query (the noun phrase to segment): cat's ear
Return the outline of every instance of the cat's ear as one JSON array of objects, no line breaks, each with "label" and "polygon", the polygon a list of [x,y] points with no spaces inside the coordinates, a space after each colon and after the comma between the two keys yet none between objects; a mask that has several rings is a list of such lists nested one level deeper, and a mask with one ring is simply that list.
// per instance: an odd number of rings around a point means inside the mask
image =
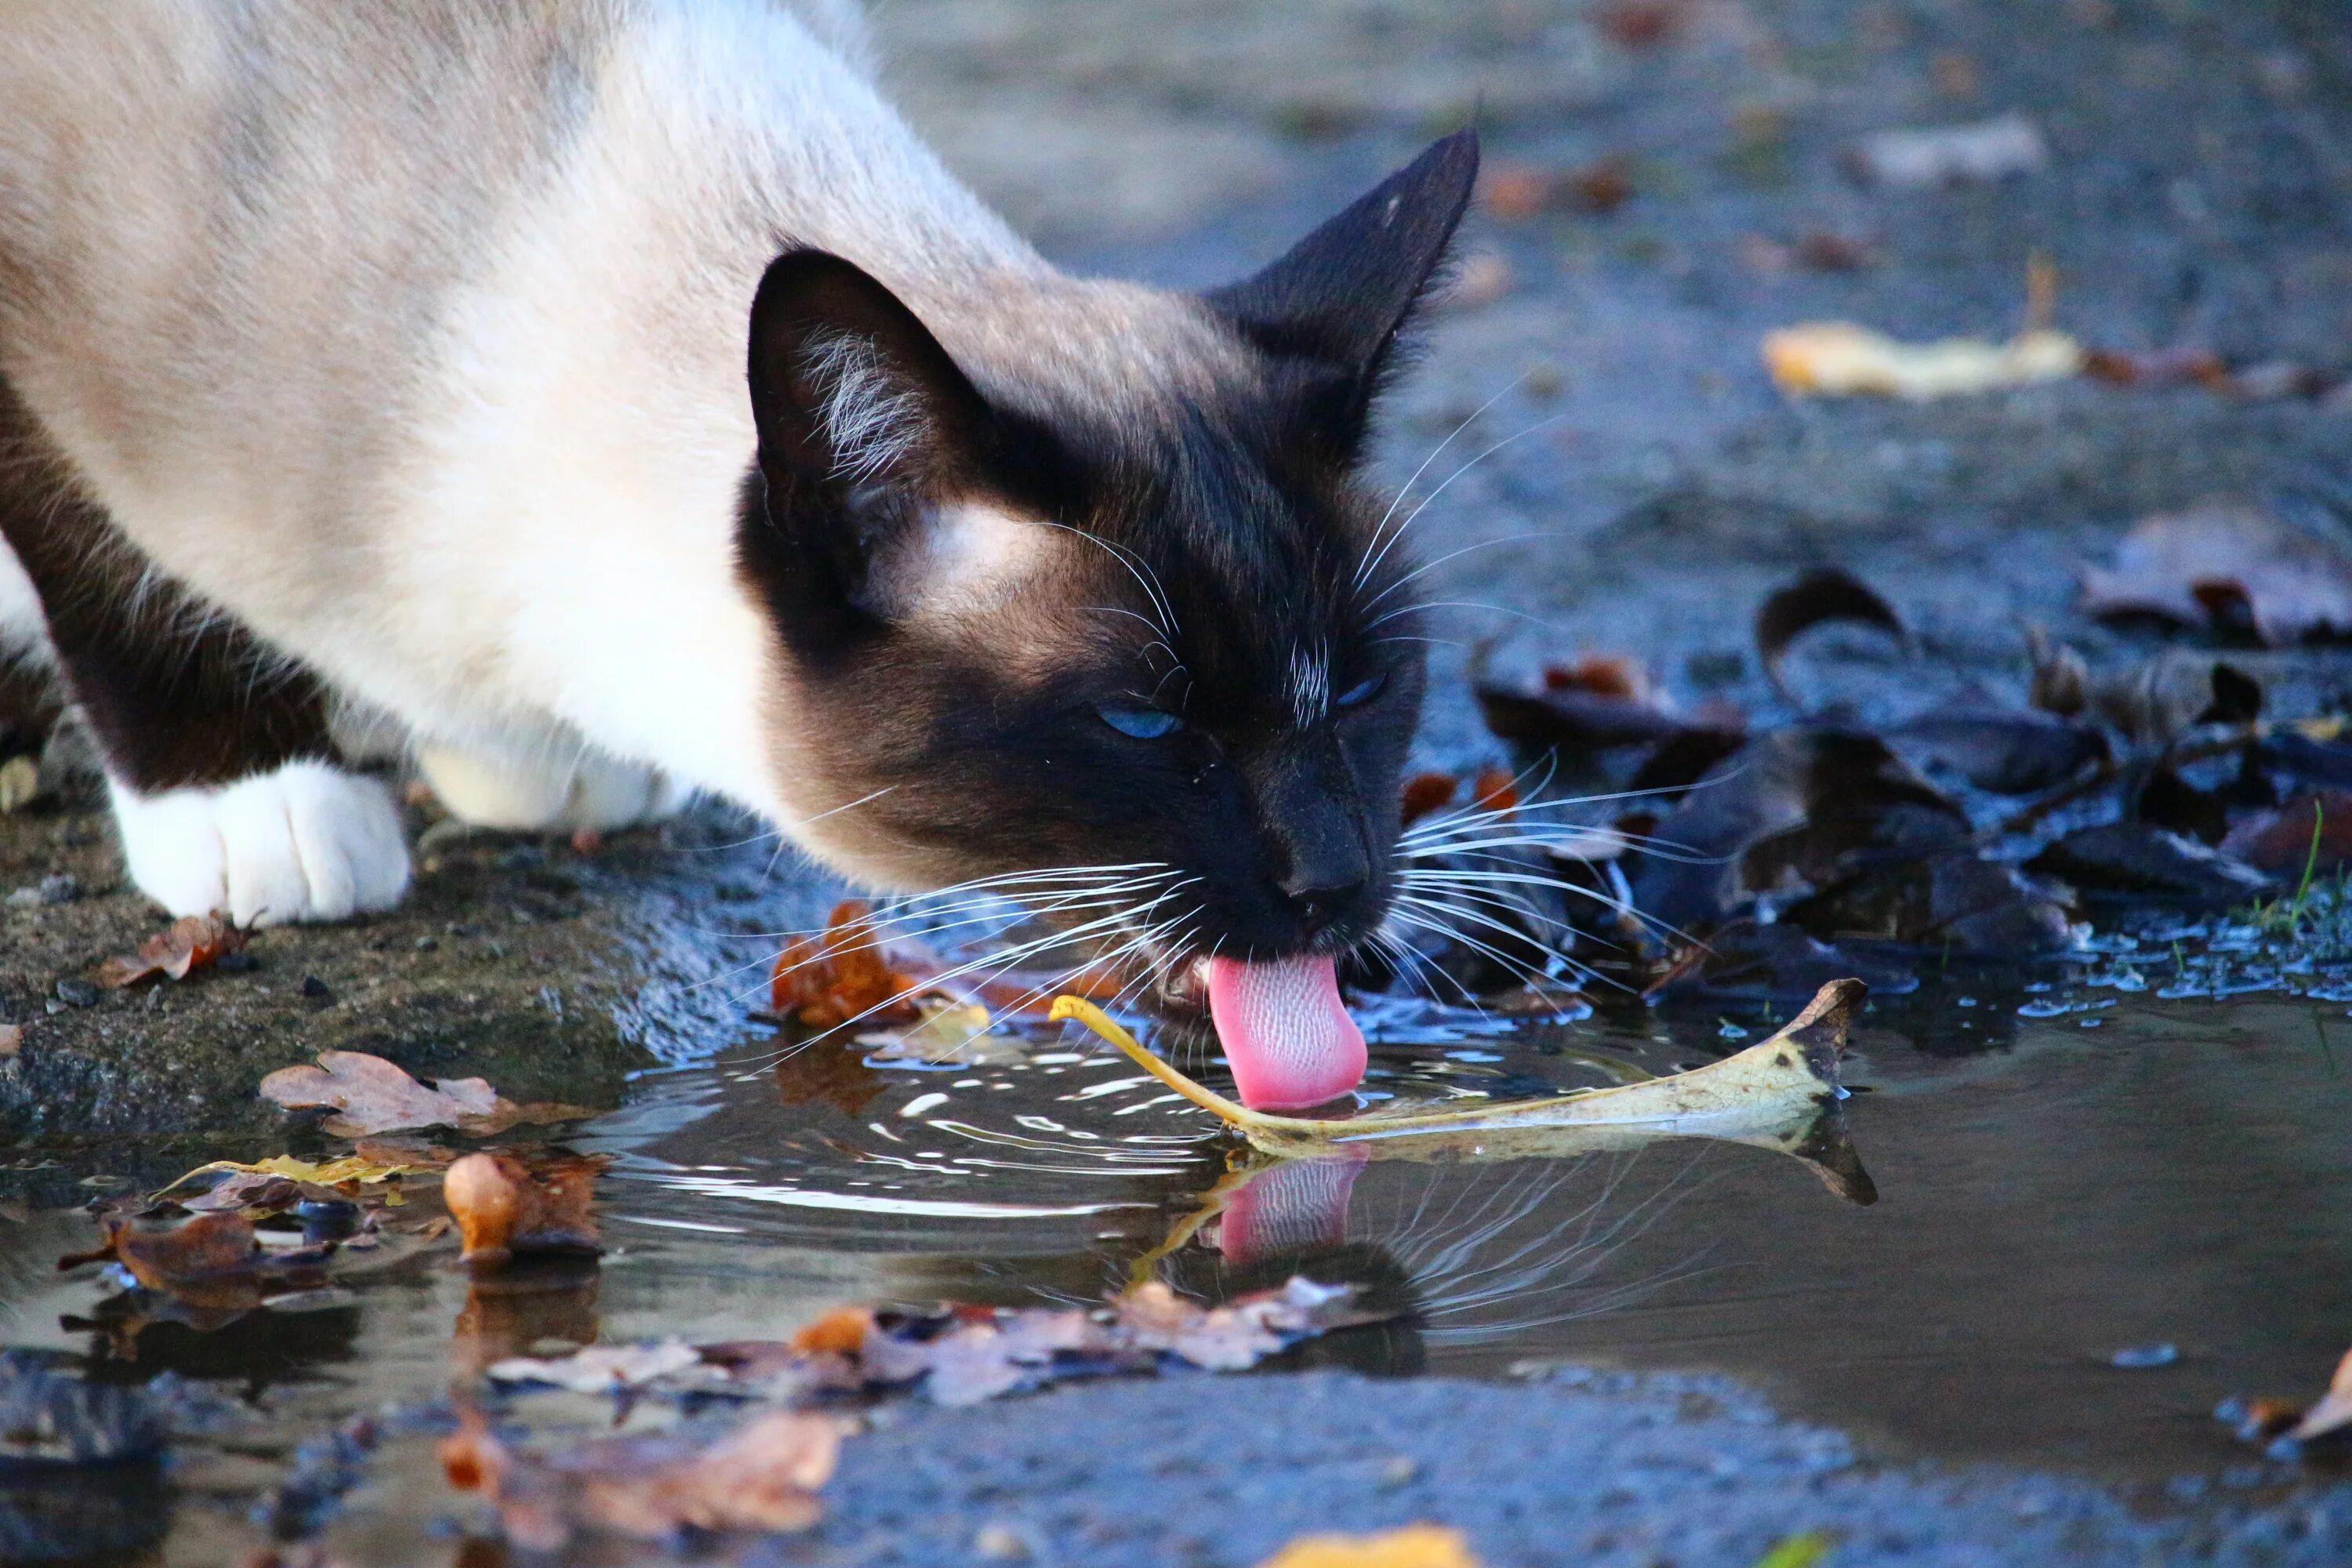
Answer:
[{"label": "cat's ear", "polygon": [[1479,161],[1477,135],[1467,129],[1437,142],[1256,275],[1206,294],[1207,302],[1265,353],[1281,360],[1307,362],[1318,369],[1312,394],[1325,435],[1351,458],[1360,444],[1372,399],[1392,366],[1398,339],[1441,265],[1472,194]]},{"label": "cat's ear", "polygon": [[876,562],[931,500],[976,487],[993,418],[984,399],[919,319],[884,285],[851,262],[819,249],[785,251],[769,266],[755,296],[750,322],[749,387],[758,439],[757,470],[739,544],[745,566],[763,586],[783,623],[814,649],[845,641],[890,617],[890,595],[875,573]]},{"label": "cat's ear", "polygon": [[930,331],[888,289],[853,263],[827,252],[803,247],[783,253],[770,264],[754,298],[750,328],[749,382],[762,472],[772,485],[819,490],[839,497],[877,487],[919,487],[951,482],[982,447],[989,410],[983,399]]}]

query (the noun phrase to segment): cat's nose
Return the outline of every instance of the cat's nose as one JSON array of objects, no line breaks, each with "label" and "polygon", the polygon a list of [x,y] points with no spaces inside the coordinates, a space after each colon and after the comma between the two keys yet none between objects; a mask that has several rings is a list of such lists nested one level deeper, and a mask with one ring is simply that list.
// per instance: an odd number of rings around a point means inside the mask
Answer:
[{"label": "cat's nose", "polygon": [[1355,910],[1364,898],[1368,882],[1360,876],[1349,879],[1310,874],[1304,877],[1286,878],[1278,883],[1283,897],[1306,933],[1311,936],[1339,922]]}]

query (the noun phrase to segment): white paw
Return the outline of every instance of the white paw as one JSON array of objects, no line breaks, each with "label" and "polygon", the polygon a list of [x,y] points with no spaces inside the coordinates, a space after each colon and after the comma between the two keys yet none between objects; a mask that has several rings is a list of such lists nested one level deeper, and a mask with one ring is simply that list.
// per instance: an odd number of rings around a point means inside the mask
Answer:
[{"label": "white paw", "polygon": [[409,882],[409,864],[397,808],[382,784],[320,762],[300,761],[221,788],[182,788],[147,796],[116,781],[110,789],[129,873],[140,889],[176,916],[223,910],[239,927],[338,920],[397,904]]},{"label": "white paw", "polygon": [[614,829],[672,816],[686,805],[692,792],[656,769],[596,757],[580,757],[554,763],[485,755],[426,744],[418,750],[416,762],[426,784],[450,814],[467,824],[519,831]]}]

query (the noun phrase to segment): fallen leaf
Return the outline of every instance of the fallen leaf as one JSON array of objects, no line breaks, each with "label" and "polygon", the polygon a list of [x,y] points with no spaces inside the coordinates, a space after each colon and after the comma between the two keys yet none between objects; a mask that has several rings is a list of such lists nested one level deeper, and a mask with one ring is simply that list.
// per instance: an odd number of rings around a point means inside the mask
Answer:
[{"label": "fallen leaf", "polygon": [[1593,14],[1593,25],[1612,41],[1629,47],[1652,47],[1670,39],[1684,26],[1691,7],[1691,0],[1612,0]]},{"label": "fallen leaf", "polygon": [[2022,114],[2012,111],[1983,121],[1929,128],[1885,130],[1864,136],[1844,152],[1842,160],[1850,174],[1860,181],[1898,187],[1918,187],[1991,182],[2040,171],[2049,163],[2048,145],[2037,126]]},{"label": "fallen leaf", "polygon": [[2051,844],[2026,863],[2026,869],[2057,877],[2085,891],[2166,900],[2198,909],[2223,910],[2273,891],[2272,879],[2241,859],[2147,822],[2119,822],[2074,830]]},{"label": "fallen leaf", "polygon": [[796,1331],[790,1342],[794,1351],[807,1354],[832,1354],[856,1356],[875,1327],[875,1317],[869,1310],[845,1307],[826,1313]]},{"label": "fallen leaf", "polygon": [[978,1003],[950,1003],[926,999],[919,1021],[904,1029],[862,1033],[856,1037],[856,1043],[870,1049],[875,1061],[908,1061],[934,1065],[994,1066],[1026,1060],[1028,1052],[1016,1039],[992,1033],[992,1019],[987,1007]]},{"label": "fallen leaf", "polygon": [[2090,765],[2109,760],[2110,747],[2098,731],[2044,711],[1959,704],[1922,714],[1888,728],[1884,735],[1899,752],[1955,771],[1978,788],[2000,795],[2032,795],[2073,779]]},{"label": "fallen leaf", "polygon": [[599,1114],[592,1109],[549,1103],[519,1106],[498,1095],[483,1079],[445,1079],[429,1086],[384,1058],[365,1053],[331,1050],[320,1053],[316,1065],[279,1068],[264,1078],[257,1091],[261,1097],[289,1110],[331,1108],[338,1113],[322,1121],[322,1129],[336,1136],[356,1137],[409,1128],[446,1125],[478,1135],[493,1134],[520,1123],[541,1124],[585,1119]]},{"label": "fallen leaf", "polygon": [[2074,339],[2050,330],[2029,331],[2005,343],[1956,337],[1925,344],[1908,344],[1853,322],[1822,321],[1780,329],[1766,334],[1761,351],[1769,372],[1780,389],[1801,396],[1881,395],[1920,401],[1970,395],[2067,379],[2081,371],[2082,353]]},{"label": "fallen leaf", "polygon": [[24,1037],[24,1026],[13,1024],[0,1024],[0,1058],[15,1058],[20,1053]]},{"label": "fallen leaf", "polygon": [[2231,377],[2224,361],[2210,352],[2189,347],[2147,352],[2095,349],[2085,352],[2083,370],[2087,376],[2116,385],[2153,387],[2195,384],[2220,391],[2227,386]]},{"label": "fallen leaf", "polygon": [[546,1161],[534,1167],[509,1155],[475,1152],[453,1163],[443,1176],[443,1199],[461,1235],[464,1262],[492,1268],[517,1253],[601,1251],[597,1224],[590,1209],[594,1177],[604,1162],[586,1157]]},{"label": "fallen leaf", "polygon": [[558,1358],[510,1357],[493,1363],[484,1373],[491,1381],[505,1384],[536,1384],[593,1395],[624,1392],[705,1365],[700,1352],[675,1338],[656,1343],[613,1346],[591,1345]]},{"label": "fallen leaf", "polygon": [[1643,856],[1629,872],[1636,906],[1670,927],[1696,931],[1746,912],[1759,893],[1815,891],[1844,882],[1859,866],[1902,855],[1923,858],[1963,844],[1970,827],[1965,813],[1910,769],[1882,740],[1864,732],[1825,726],[1784,730],[1759,736],[1711,769],[1651,831],[1659,851]]},{"label": "fallen leaf", "polygon": [[274,1252],[262,1248],[253,1224],[236,1214],[204,1214],[179,1224],[163,1224],[116,1212],[102,1215],[100,1246],[92,1251],[59,1258],[60,1270],[96,1261],[117,1262],[138,1285],[194,1307],[233,1313],[258,1307],[266,1291],[318,1284],[323,1277],[321,1251]]},{"label": "fallen leaf", "polygon": [[1473,781],[1473,809],[1480,813],[1494,812],[1507,815],[1517,810],[1521,802],[1515,776],[1508,769],[1491,766],[1481,769]]},{"label": "fallen leaf", "polygon": [[2294,888],[2308,868],[2314,874],[2332,870],[2352,858],[2352,792],[2326,790],[2293,797],[2277,807],[2241,821],[2221,840],[2221,849]]},{"label": "fallen leaf", "polygon": [[11,815],[32,804],[40,795],[40,779],[37,763],[29,755],[18,754],[0,762],[0,815]]},{"label": "fallen leaf", "polygon": [[1581,753],[1656,742],[1686,728],[1681,721],[1645,700],[1578,687],[1550,687],[1538,692],[1494,683],[1481,683],[1475,690],[1486,728],[1499,739],[1522,745]]},{"label": "fallen leaf", "polygon": [[1401,826],[1408,827],[1450,805],[1460,790],[1460,781],[1451,773],[1425,772],[1412,775],[1405,782],[1402,789]]},{"label": "fallen leaf", "polygon": [[1834,1545],[1832,1538],[1822,1531],[1807,1531],[1781,1540],[1757,1561],[1755,1568],[1814,1568],[1824,1560]]},{"label": "fallen leaf", "polygon": [[1633,163],[1622,154],[1609,154],[1574,167],[1558,168],[1527,164],[1502,164],[1480,177],[1478,195],[1482,205],[1496,217],[1507,222],[1523,221],[1547,211],[1571,210],[1599,216],[1614,212],[1636,193]]},{"label": "fallen leaf", "polygon": [[654,1435],[612,1437],[577,1444],[545,1458],[515,1453],[496,1438],[478,1415],[469,1412],[439,1450],[446,1477],[457,1489],[483,1491],[497,1507],[505,1533],[515,1544],[538,1552],[559,1552],[583,1529],[658,1541],[685,1530],[785,1531],[807,1529],[822,1516],[815,1492],[830,1479],[836,1461],[840,1432],[834,1418],[806,1412],[766,1413],[734,1426],[696,1422]]},{"label": "fallen leaf", "polygon": [[429,1173],[440,1165],[396,1158],[389,1160],[356,1153],[331,1161],[311,1163],[287,1154],[251,1163],[218,1160],[198,1167],[156,1191],[152,1196],[163,1199],[204,1175],[218,1173],[226,1177],[199,1194],[174,1202],[197,1212],[246,1207],[251,1196],[278,1183],[320,1189],[344,1188],[355,1192],[369,1186],[383,1186],[405,1175]]},{"label": "fallen leaf", "polygon": [[2250,634],[2269,647],[2287,646],[2314,637],[2352,635],[2352,558],[2325,541],[2292,529],[2267,511],[2238,501],[2210,500],[2186,510],[2151,516],[2136,524],[2119,545],[2114,566],[2086,568],[2082,576],[2082,609],[2096,616],[2150,616],[2187,626]]},{"label": "fallen leaf", "polygon": [[2339,1433],[2352,1426],[2352,1352],[2347,1352],[2338,1364],[2325,1396],[2302,1415],[2300,1421],[2284,1435],[2298,1443],[2308,1442]]},{"label": "fallen leaf", "polygon": [[1569,1130],[1680,1129],[1687,1126],[1783,1128],[1792,1120],[1805,1121],[1839,1099],[1838,1061],[1868,988],[1857,979],[1841,979],[1825,985],[1790,1023],[1757,1046],[1688,1071],[1543,1099],[1493,1104],[1454,1103],[1433,1110],[1388,1110],[1337,1120],[1278,1116],[1253,1110],[1208,1089],[1150,1053],[1093,1004],[1070,996],[1056,1000],[1055,1016],[1076,1020],[1171,1089],[1234,1127],[1255,1149],[1286,1157],[1328,1153],[1338,1147],[1362,1147],[1379,1155],[1432,1158],[1466,1152],[1507,1157],[1518,1132],[1537,1145],[1557,1144]]},{"label": "fallen leaf", "polygon": [[772,973],[772,1011],[816,1031],[832,1028],[850,1021],[912,1022],[919,1016],[915,1000],[917,978],[892,967],[881,935],[872,921],[870,907],[854,899],[836,905],[823,933],[790,942],[780,955]]},{"label": "fallen leaf", "polygon": [[1264,1563],[1260,1568],[1481,1568],[1461,1531],[1429,1524],[1417,1524],[1368,1535],[1322,1534],[1297,1538]]},{"label": "fallen leaf", "polygon": [[1769,595],[1758,610],[1752,632],[1768,679],[1785,698],[1788,694],[1780,666],[1791,641],[1811,627],[1829,622],[1848,622],[1874,626],[1907,647],[1909,634],[1896,613],[1876,592],[1838,567],[1815,568]]},{"label": "fallen leaf", "polygon": [[94,977],[104,987],[119,989],[153,974],[163,974],[173,980],[184,980],[193,971],[213,965],[225,956],[243,950],[247,935],[229,922],[224,914],[215,912],[207,915],[181,917],[163,931],[147,938],[134,955],[111,957],[100,965]]}]

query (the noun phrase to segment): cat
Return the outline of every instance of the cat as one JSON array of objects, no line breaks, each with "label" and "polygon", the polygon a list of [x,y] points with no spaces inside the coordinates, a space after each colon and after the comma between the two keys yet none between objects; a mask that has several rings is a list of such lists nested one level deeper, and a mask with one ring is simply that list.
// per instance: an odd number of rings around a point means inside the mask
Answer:
[{"label": "cat", "polygon": [[410,877],[395,803],[351,740],[384,735],[457,817],[513,829],[607,828],[659,818],[703,791],[761,813],[814,858],[877,889],[999,889],[1209,1001],[1254,1102],[1309,1103],[1351,1086],[1363,1067],[1332,983],[1333,961],[1372,940],[1394,895],[1400,777],[1424,685],[1405,550],[1360,475],[1374,407],[1472,193],[1475,136],[1445,138],[1251,279],[1197,296],[1058,272],[950,175],[878,96],[853,9],[777,0],[13,0],[0,48],[0,634],[49,661],[100,750],[130,879],[175,914],[220,910],[240,924],[336,920],[396,904]]}]

